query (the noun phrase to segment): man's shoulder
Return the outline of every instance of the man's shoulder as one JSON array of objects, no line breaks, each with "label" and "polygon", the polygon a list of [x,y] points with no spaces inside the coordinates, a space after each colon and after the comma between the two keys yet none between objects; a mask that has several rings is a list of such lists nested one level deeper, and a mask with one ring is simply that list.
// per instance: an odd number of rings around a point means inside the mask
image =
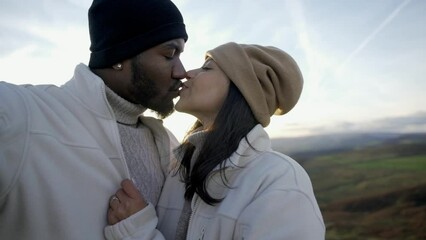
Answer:
[{"label": "man's shoulder", "polygon": [[32,87],[32,85],[18,85],[6,82],[0,82],[0,99],[1,99],[0,103],[3,105],[13,105],[18,104],[17,101],[23,101],[25,97],[26,92],[28,92],[27,88]]},{"label": "man's shoulder", "polygon": [[9,95],[18,94],[26,94],[35,93],[35,94],[44,92],[48,90],[48,89],[57,88],[59,89],[59,87],[55,85],[51,84],[41,84],[37,85],[29,84],[15,84],[7,82],[0,82],[0,87],[1,91],[4,91],[4,93],[8,93]]}]

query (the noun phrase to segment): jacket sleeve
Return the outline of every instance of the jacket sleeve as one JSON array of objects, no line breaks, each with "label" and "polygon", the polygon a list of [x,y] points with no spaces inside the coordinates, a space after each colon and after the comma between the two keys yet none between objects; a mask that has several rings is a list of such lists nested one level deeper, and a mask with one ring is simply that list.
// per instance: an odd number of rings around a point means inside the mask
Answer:
[{"label": "jacket sleeve", "polygon": [[270,239],[291,240],[295,239],[302,240],[323,240],[325,237],[325,229],[322,217],[317,206],[316,200],[311,198],[306,194],[298,189],[278,190],[276,189],[265,192],[249,204],[244,210],[238,219],[236,233],[239,239],[251,240],[258,239]]},{"label": "jacket sleeve", "polygon": [[108,226],[105,227],[104,232],[105,238],[109,240],[125,239],[128,240],[164,240],[163,235],[156,229],[158,220],[154,206],[150,204],[140,211],[126,219],[119,222],[114,225]]},{"label": "jacket sleeve", "polygon": [[28,118],[28,106],[25,101],[22,92],[18,89],[23,87],[21,87],[3,82],[0,82],[0,208],[3,201],[13,187],[20,174],[26,154],[29,123]]}]

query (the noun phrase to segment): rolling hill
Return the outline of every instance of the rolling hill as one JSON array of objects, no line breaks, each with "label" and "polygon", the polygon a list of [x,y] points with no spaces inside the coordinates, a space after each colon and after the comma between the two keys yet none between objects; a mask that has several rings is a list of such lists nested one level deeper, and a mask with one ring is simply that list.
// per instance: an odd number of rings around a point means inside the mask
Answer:
[{"label": "rolling hill", "polygon": [[282,139],[273,139],[273,145],[275,149],[289,155],[302,164],[310,176],[313,184],[315,193],[327,227],[326,239],[331,240],[368,239],[372,240],[391,239],[426,239],[426,134],[361,133],[359,134],[344,134]]}]

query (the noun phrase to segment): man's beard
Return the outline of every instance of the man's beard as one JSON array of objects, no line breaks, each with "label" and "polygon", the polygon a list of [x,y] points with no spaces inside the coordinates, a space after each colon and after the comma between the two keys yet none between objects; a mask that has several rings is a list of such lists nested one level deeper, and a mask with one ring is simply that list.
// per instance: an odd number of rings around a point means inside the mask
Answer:
[{"label": "man's beard", "polygon": [[130,90],[136,103],[140,104],[145,107],[150,109],[155,112],[160,119],[164,119],[165,118],[174,112],[174,105],[173,101],[165,98],[161,99],[157,101],[153,101],[160,93],[160,91],[156,85],[156,83],[152,78],[147,77],[142,66],[138,62],[138,56],[131,59],[132,73],[131,85]]}]

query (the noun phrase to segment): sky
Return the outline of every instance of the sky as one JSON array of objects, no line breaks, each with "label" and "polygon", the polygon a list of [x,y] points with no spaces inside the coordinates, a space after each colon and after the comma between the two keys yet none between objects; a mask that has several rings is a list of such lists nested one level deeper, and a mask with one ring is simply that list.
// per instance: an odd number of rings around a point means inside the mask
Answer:
[{"label": "sky", "polygon": [[[426,7],[426,1],[421,0],[216,0],[173,0],[183,14],[189,38],[181,58],[187,70],[202,66],[205,51],[227,42],[232,41],[240,43],[269,45],[278,47],[289,53],[298,63],[304,77],[304,88],[299,102],[293,110],[284,116],[273,117],[271,123],[266,129],[271,137],[286,137],[339,132],[364,131],[426,132]],[[87,10],[92,2],[88,0],[0,0],[0,80],[18,84],[50,84],[61,85],[70,79],[77,63],[88,63],[90,42],[88,33]],[[165,125],[180,139],[196,119],[183,113],[175,113],[165,120]]]}]

